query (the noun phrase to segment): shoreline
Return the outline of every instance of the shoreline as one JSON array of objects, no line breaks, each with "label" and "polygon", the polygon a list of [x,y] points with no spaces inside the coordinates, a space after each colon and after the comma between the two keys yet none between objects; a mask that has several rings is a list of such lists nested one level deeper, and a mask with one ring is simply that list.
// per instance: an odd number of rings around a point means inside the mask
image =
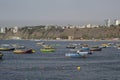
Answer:
[{"label": "shoreline", "polygon": [[120,40],[70,40],[66,39],[56,40],[50,39],[52,40],[48,39],[28,39],[26,40],[37,41],[118,41],[116,42],[120,41]]},{"label": "shoreline", "polygon": [[120,40],[69,40],[65,39],[59,40],[54,40],[50,39],[52,40],[48,39],[1,39],[4,40],[24,40],[37,41],[35,42],[40,41],[96,41],[94,42],[101,41],[114,41],[119,42]]}]

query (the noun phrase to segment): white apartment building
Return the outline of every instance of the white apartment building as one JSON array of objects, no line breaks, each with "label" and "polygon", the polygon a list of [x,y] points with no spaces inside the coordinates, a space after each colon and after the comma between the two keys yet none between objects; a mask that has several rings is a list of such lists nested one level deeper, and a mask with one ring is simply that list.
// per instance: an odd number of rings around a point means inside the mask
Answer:
[{"label": "white apartment building", "polygon": [[6,33],[5,27],[0,27],[0,33]]},{"label": "white apartment building", "polygon": [[117,20],[115,20],[115,25],[119,26],[118,25],[120,24],[120,20],[115,19]]},{"label": "white apartment building", "polygon": [[106,19],[105,22],[105,26],[110,27],[111,23],[110,24],[110,19]]}]

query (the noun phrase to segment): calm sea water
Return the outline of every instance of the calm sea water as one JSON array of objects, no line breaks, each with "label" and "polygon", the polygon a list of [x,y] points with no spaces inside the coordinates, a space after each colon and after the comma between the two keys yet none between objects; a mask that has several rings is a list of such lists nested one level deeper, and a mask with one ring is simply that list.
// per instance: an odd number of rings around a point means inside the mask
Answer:
[{"label": "calm sea water", "polygon": [[[99,45],[103,43],[107,43],[111,42],[114,43],[118,43],[120,42],[110,41],[42,41],[45,42],[47,44],[56,44],[55,48],[57,48],[55,52],[51,53],[44,53],[40,52],[40,50],[41,46],[37,46],[36,43],[36,41],[24,40],[0,40],[0,44],[5,44],[12,43],[10,44],[18,43],[26,46],[27,47],[35,49],[37,51],[33,54],[15,54],[11,51],[2,51],[3,55],[4,53],[3,60],[0,60],[0,80],[120,80],[120,50],[114,47],[111,47],[102,49],[102,51],[95,52],[91,55],[87,56],[87,58],[67,58],[65,57],[65,53],[69,53],[71,51],[68,49],[66,49],[67,44],[72,42],[73,43],[79,44],[82,43],[86,43],[90,45]],[[77,67],[80,67],[80,70],[77,70]]]}]

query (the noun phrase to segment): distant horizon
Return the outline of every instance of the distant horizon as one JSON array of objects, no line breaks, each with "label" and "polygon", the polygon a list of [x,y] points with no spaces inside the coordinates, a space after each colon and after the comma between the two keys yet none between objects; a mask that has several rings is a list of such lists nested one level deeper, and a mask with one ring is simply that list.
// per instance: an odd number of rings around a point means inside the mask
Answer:
[{"label": "distant horizon", "polygon": [[[46,25],[52,25],[65,26],[69,25],[82,26],[89,24],[94,25],[105,25],[105,19],[102,21],[81,21],[83,22],[75,21],[67,21],[69,22],[65,21],[66,22],[62,21],[7,21],[9,20],[5,21],[1,21],[0,19],[0,27],[12,27],[16,26],[21,27],[29,26],[33,26]],[[116,19],[112,20],[111,19],[111,24],[114,24],[114,20]],[[118,18],[118,20],[119,20],[119,19]]]}]

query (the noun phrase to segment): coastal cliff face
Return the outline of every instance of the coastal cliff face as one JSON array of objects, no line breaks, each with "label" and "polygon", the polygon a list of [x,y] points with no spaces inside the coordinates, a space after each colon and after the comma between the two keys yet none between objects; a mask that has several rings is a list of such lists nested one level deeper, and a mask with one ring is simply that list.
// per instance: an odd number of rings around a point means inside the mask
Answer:
[{"label": "coastal cliff face", "polygon": [[20,28],[17,33],[14,33],[11,31],[10,30],[3,34],[0,34],[0,39],[10,39],[12,37],[19,37],[23,39],[54,39],[58,38],[63,39],[68,39],[69,36],[72,36],[74,40],[75,39],[109,39],[116,38],[120,38],[120,28],[119,26],[115,27],[107,27],[91,28],[68,28],[64,29],[60,28],[51,28],[47,29],[41,28],[40,26],[38,27],[30,27],[32,28],[26,27]]}]

